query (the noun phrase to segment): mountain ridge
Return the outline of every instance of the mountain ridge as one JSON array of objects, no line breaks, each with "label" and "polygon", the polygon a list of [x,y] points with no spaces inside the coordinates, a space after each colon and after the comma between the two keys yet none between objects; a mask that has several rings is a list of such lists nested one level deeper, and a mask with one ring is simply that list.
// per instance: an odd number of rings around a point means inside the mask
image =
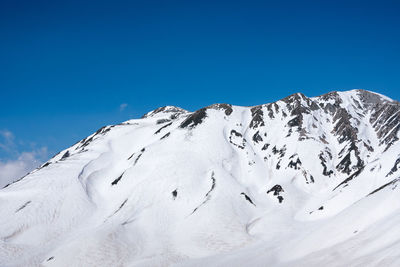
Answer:
[{"label": "mountain ridge", "polygon": [[[339,90],[329,92],[321,95],[310,97],[305,96],[303,93],[299,92],[294,93],[279,100],[273,102],[256,105],[251,106],[247,106],[233,105],[234,106],[247,107],[251,107],[249,108],[265,105],[271,104],[276,102],[281,101],[284,99],[290,98],[297,95],[301,95],[302,96],[300,97],[313,99],[314,98],[326,98],[329,96],[336,95],[339,93],[347,93],[356,92],[354,93],[360,92],[365,94],[379,97],[386,100],[386,101],[393,102],[400,102],[398,101],[390,98],[386,96],[379,93],[368,90],[362,89],[350,89],[352,90],[338,91]],[[162,106],[148,112],[144,114],[141,118],[146,117],[147,114],[151,114],[152,112],[157,111],[156,113],[165,109],[169,109],[171,110],[175,109],[190,112],[192,111],[190,111],[177,106],[168,105],[166,106]],[[224,103],[215,103],[208,106],[223,104],[227,104],[230,105],[232,104]]]},{"label": "mountain ridge", "polygon": [[283,266],[358,265],[371,266],[400,264],[400,230],[396,225],[400,220],[400,196],[398,186],[400,178],[400,106],[399,102],[372,92],[358,89],[344,92],[333,92],[310,98],[300,93],[293,94],[275,102],[249,107],[244,107],[227,104],[214,104],[192,112],[173,106],[161,107],[145,114],[141,118],[103,127],[93,134],[59,153],[36,170],[0,191],[0,265],[9,266],[99,266],[155,266],[176,265],[180,266],[221,265],[242,266],[247,263],[259,266]]}]

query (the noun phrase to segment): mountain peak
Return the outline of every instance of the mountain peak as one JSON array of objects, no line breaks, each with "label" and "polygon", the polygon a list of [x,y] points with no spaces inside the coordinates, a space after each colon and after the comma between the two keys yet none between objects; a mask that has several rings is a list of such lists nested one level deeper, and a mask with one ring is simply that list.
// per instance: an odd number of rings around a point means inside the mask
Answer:
[{"label": "mountain peak", "polygon": [[378,104],[384,102],[397,102],[392,99],[381,94],[374,92],[362,89],[352,89],[354,90],[340,91],[334,91],[315,97],[316,99],[320,99],[327,100],[332,99],[337,100],[342,99],[355,99],[363,101],[364,103],[373,104]]},{"label": "mountain peak", "polygon": [[179,107],[173,106],[164,106],[158,108],[143,115],[142,118],[146,118],[153,117],[155,116],[169,114],[167,115],[175,114],[179,114],[188,113],[188,111],[183,109]]}]

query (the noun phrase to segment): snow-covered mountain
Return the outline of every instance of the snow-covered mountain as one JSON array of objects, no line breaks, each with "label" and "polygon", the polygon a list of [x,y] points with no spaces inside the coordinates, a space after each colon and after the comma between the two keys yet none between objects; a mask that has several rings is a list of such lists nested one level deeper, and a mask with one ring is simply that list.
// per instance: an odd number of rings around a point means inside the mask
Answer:
[{"label": "snow-covered mountain", "polygon": [[298,93],[273,103],[252,107],[243,107],[226,104],[215,104],[193,112],[170,106],[160,108],[148,113],[141,118],[102,128],[95,133],[60,153],[36,170],[14,183],[0,190],[0,266],[281,266],[400,266],[400,103],[378,94],[362,90],[344,92],[334,92],[310,98]]}]

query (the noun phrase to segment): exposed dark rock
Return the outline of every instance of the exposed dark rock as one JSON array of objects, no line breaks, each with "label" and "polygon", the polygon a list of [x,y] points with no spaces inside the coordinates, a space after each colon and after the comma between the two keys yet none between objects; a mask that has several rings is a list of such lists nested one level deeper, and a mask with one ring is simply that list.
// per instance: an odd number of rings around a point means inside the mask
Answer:
[{"label": "exposed dark rock", "polygon": [[[242,134],[238,132],[235,130],[231,130],[230,136],[229,138],[229,142],[234,145],[241,149],[244,149],[245,147],[245,140],[242,135]],[[239,138],[241,141],[240,143],[234,142],[236,141],[233,137]]]},{"label": "exposed dark rock", "polygon": [[170,132],[168,132],[168,133],[161,137],[160,140],[162,140],[166,138],[170,135]]},{"label": "exposed dark rock", "polygon": [[115,185],[120,181],[123,176],[124,173],[123,173],[111,183],[111,185]]},{"label": "exposed dark rock", "polygon": [[281,185],[277,184],[275,185],[270,189],[267,191],[267,194],[271,192],[273,192],[273,195],[276,196],[280,195],[281,192],[284,192],[283,187],[282,189]]},{"label": "exposed dark rock", "polygon": [[233,105],[227,104],[214,104],[208,107],[209,108],[219,110],[223,110],[225,111],[225,115],[229,116],[233,111],[232,106]]},{"label": "exposed dark rock", "polygon": [[[296,170],[299,170],[302,163],[301,163],[300,159],[299,159],[297,154],[292,155],[289,159],[291,159],[291,160],[288,165],[289,168],[292,168]],[[297,158],[296,159],[296,160],[293,159]]]},{"label": "exposed dark rock", "polygon": [[235,130],[231,130],[231,136],[234,135],[238,137],[242,137],[242,134],[238,132]]},{"label": "exposed dark rock", "polygon": [[[328,93],[327,93],[318,97],[320,99],[324,101],[327,101],[334,100],[334,104],[330,104],[335,107],[339,107],[342,102],[342,100],[339,95],[337,91],[333,91]],[[325,103],[321,103],[322,106]]]},{"label": "exposed dark rock", "polygon": [[378,137],[380,140],[380,144],[386,144],[385,152],[394,142],[398,141],[398,133],[400,129],[400,103],[396,101],[392,102],[387,102],[377,105],[372,114],[370,120],[370,122],[373,126],[376,132]]},{"label": "exposed dark rock", "polygon": [[200,109],[190,115],[183,121],[179,127],[182,128],[187,128],[191,129],[202,123],[207,116],[207,110],[210,109],[220,110],[224,110],[225,114],[225,115],[229,116],[233,111],[232,106],[229,104],[213,104],[213,105]]},{"label": "exposed dark rock", "polygon": [[287,135],[286,134],[286,138],[291,136],[291,135],[293,132],[292,128],[290,128]]},{"label": "exposed dark rock", "polygon": [[371,195],[391,185],[395,185],[394,188],[391,189],[393,189],[396,188],[397,184],[398,183],[400,179],[398,178],[395,179],[383,185],[370,193],[367,195]]},{"label": "exposed dark rock", "polygon": [[292,119],[288,122],[288,126],[291,127],[300,127],[302,124],[302,116],[296,116],[296,117]]},{"label": "exposed dark rock", "polygon": [[190,115],[183,121],[179,127],[182,128],[187,128],[191,129],[202,123],[203,121],[207,116],[207,109],[205,108],[203,108],[195,112]]},{"label": "exposed dark rock", "polygon": [[326,136],[324,135],[323,135],[319,137],[319,139],[322,143],[326,144],[330,144],[329,143],[326,139]]},{"label": "exposed dark rock", "polygon": [[366,144],[368,143],[363,142],[364,147],[366,147],[369,152],[374,152],[374,148],[370,145]]},{"label": "exposed dark rock", "polygon": [[[361,159],[359,155],[358,147],[353,143],[352,143],[348,152],[346,155],[339,163],[336,167],[336,169],[344,173],[349,174],[355,169],[359,169],[363,167],[364,163]],[[355,157],[357,161],[355,163],[351,161],[351,153],[353,152]]]},{"label": "exposed dark rock", "polygon": [[282,195],[282,194],[284,191],[282,187],[279,185],[277,184],[272,187],[272,188],[267,191],[267,194],[272,193],[273,193],[274,196],[276,196],[279,202],[279,203],[283,203],[282,202],[284,199]]},{"label": "exposed dark rock", "polygon": [[265,125],[264,121],[263,116],[262,106],[257,106],[252,108],[251,107],[251,111],[252,119],[250,123],[249,127],[254,129],[255,128],[260,127]]},{"label": "exposed dark rock", "polygon": [[[29,172],[18,179],[10,183],[9,183],[2,187],[2,189],[5,188],[9,187],[10,185],[18,182],[25,178],[28,174],[32,173],[33,172]],[[42,169],[52,164],[50,163],[52,162],[47,162],[45,163],[41,166],[36,169],[35,171],[38,170]]]},{"label": "exposed dark rock", "polygon": [[160,119],[156,121],[156,124],[160,124],[168,122],[170,122],[170,119]]},{"label": "exposed dark rock", "polygon": [[140,158],[141,158],[142,154],[139,154],[135,160],[134,165],[136,165]]},{"label": "exposed dark rock", "polygon": [[154,110],[145,114],[141,117],[142,119],[145,118],[151,117],[157,114],[162,113],[171,113],[171,114],[170,118],[173,119],[182,114],[187,112],[187,111],[181,108],[172,106],[163,106],[165,107],[161,107]]},{"label": "exposed dark rock", "polygon": [[70,156],[70,153],[68,149],[61,158],[60,160],[64,160]]},{"label": "exposed dark rock", "polygon": [[267,143],[263,145],[262,150],[267,150],[270,144]]},{"label": "exposed dark rock", "polygon": [[281,161],[280,159],[276,165],[276,169],[279,170],[281,166],[281,164],[280,166]]},{"label": "exposed dark rock", "polygon": [[214,176],[214,172],[213,171],[211,176],[212,182],[211,189],[206,193],[206,197],[208,197],[210,193],[214,190],[216,185],[216,181]]},{"label": "exposed dark rock", "polygon": [[252,205],[256,206],[248,195],[243,192],[240,194],[243,195],[247,201],[249,201]]},{"label": "exposed dark rock", "polygon": [[275,112],[278,112],[278,107],[276,103],[271,104],[273,103],[269,104],[267,104],[266,107],[268,111],[268,116],[270,119],[274,119],[275,117],[274,118],[273,104],[275,107]]},{"label": "exposed dark rock", "polygon": [[123,206],[127,203],[128,199],[127,199],[124,201],[123,202],[119,207],[114,213],[115,214],[121,210]]},{"label": "exposed dark rock", "polygon": [[248,162],[248,165],[251,166],[255,164],[256,162],[253,160],[252,160]]},{"label": "exposed dark rock", "polygon": [[272,149],[272,153],[275,154],[279,154],[280,159],[281,158],[284,157],[286,150],[286,145],[285,145],[280,149],[278,150],[275,145]]},{"label": "exposed dark rock", "polygon": [[210,190],[206,193],[205,198],[205,200],[198,206],[193,210],[191,214],[192,214],[198,210],[198,208],[199,208],[203,205],[208,201],[209,201],[211,196],[211,192],[215,189],[216,184],[216,180],[214,176],[214,172],[212,172],[211,176],[212,182],[212,184]]},{"label": "exposed dark rock", "polygon": [[176,198],[178,193],[176,188],[172,193],[172,196],[175,201]]},{"label": "exposed dark rock", "polygon": [[342,185],[345,185],[346,184],[353,179],[359,175],[361,175],[359,174],[363,171],[364,167],[362,167],[347,178],[335,187],[333,190],[335,190]]},{"label": "exposed dark rock", "polygon": [[158,129],[154,134],[158,134],[159,133],[164,129],[168,127],[173,123],[171,122],[167,124]]},{"label": "exposed dark rock", "polygon": [[392,167],[390,171],[386,176],[387,177],[393,174],[398,171],[398,168],[400,164],[400,158],[398,158],[395,163],[393,167]]},{"label": "exposed dark rock", "polygon": [[311,112],[319,109],[319,106],[313,101],[309,98],[307,98],[304,94],[298,93],[291,95],[283,99],[282,98],[282,102],[286,103],[287,108],[290,112],[290,116],[295,117],[289,121],[288,124],[289,127],[296,127],[297,131],[301,131],[303,123],[304,115],[305,114],[310,114]]},{"label": "exposed dark rock", "polygon": [[91,137],[83,139],[80,143],[82,144],[78,146],[77,145],[76,150],[77,150],[81,149],[87,146],[94,140],[96,136],[100,135],[104,135],[109,131],[110,131],[113,126],[104,126],[102,127],[96,131],[96,133],[91,136]]},{"label": "exposed dark rock", "polygon": [[352,119],[351,115],[348,113],[346,109],[342,108],[338,108],[333,118],[334,124],[334,128],[332,132],[337,136],[338,136],[338,139],[339,143],[343,143],[345,141],[349,141],[353,143],[355,143],[357,139],[357,137],[358,129],[352,126],[350,119]]},{"label": "exposed dark rock", "polygon": [[41,169],[50,165],[51,163],[52,162],[47,162],[40,167],[38,168]]},{"label": "exposed dark rock", "polygon": [[[323,175],[328,176],[330,177],[333,173],[333,170],[328,170],[326,163],[327,163],[326,159],[324,157],[324,152],[322,152],[319,154],[319,158],[323,167]],[[331,154],[329,151],[324,151],[327,153],[328,153],[329,158],[332,159],[332,155]]]},{"label": "exposed dark rock", "polygon": [[[288,96],[282,99],[281,101],[286,103],[287,104],[292,105],[296,105],[303,99],[307,99],[307,98],[304,94],[300,93],[295,93],[293,94]],[[290,110],[290,105],[289,108]]]},{"label": "exposed dark rock", "polygon": [[257,131],[253,136],[253,138],[252,138],[255,143],[262,142],[263,140],[261,136],[259,135],[259,131]]},{"label": "exposed dark rock", "polygon": [[361,100],[363,104],[367,107],[375,107],[380,105],[387,101],[377,94],[366,90],[360,89],[359,90],[358,88],[357,93]]},{"label": "exposed dark rock", "polygon": [[314,178],[310,173],[310,182],[313,183],[315,182]]}]

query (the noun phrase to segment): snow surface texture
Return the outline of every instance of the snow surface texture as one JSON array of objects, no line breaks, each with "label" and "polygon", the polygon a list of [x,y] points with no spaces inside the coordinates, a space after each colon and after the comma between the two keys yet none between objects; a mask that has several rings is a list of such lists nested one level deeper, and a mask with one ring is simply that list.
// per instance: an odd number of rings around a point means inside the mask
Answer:
[{"label": "snow surface texture", "polygon": [[105,127],[57,155],[42,166],[16,182],[0,190],[0,266],[281,266],[400,266],[400,145],[399,141],[400,117],[400,103],[383,96],[362,89],[344,92],[333,92],[317,97],[309,98],[301,94],[295,94],[274,103],[251,107],[245,107],[217,104],[192,112],[175,107],[162,107],[137,119]]}]

